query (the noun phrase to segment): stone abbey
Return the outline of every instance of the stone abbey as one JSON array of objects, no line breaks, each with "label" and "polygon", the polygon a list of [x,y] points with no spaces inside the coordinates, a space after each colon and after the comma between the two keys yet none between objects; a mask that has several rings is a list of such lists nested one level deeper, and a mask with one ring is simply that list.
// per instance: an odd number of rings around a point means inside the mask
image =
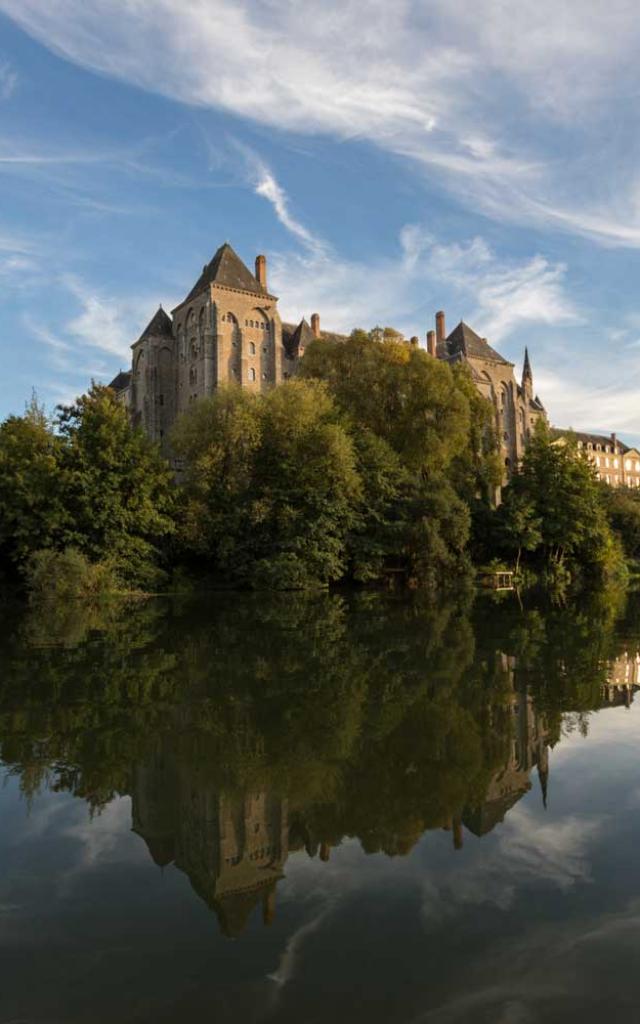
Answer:
[{"label": "stone abbey", "polygon": [[[184,300],[169,315],[160,307],[132,348],[132,369],[118,374],[110,385],[130,410],[132,421],[165,448],[174,421],[193,402],[214,392],[219,385],[234,383],[261,392],[295,375],[306,346],[315,339],[344,340],[346,336],[321,330],[318,313],[295,324],[282,322],[278,310],[278,299],[268,290],[266,257],[257,255],[253,274],[227,242],[213,256]],[[506,472],[518,463],[537,420],[546,417],[544,407],[534,392],[530,360],[526,351],[521,383],[515,379],[514,366],[462,321],[447,336],[444,312],[436,313],[436,330],[427,332],[427,350],[432,357],[451,363],[466,362],[479,392],[493,404],[496,432],[500,439]]]}]

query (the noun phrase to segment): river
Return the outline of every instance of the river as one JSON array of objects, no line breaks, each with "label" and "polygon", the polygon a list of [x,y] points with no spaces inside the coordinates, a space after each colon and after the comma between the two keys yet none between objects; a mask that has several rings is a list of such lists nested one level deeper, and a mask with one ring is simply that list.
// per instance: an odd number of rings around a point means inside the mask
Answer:
[{"label": "river", "polygon": [[210,594],[92,607],[28,610],[5,604],[0,631],[0,1022],[161,1024],[186,1021],[406,1024],[632,1021],[640,1000],[640,978],[633,966],[640,947],[640,777],[640,600],[611,591],[566,607],[507,595],[434,597],[364,594]]}]

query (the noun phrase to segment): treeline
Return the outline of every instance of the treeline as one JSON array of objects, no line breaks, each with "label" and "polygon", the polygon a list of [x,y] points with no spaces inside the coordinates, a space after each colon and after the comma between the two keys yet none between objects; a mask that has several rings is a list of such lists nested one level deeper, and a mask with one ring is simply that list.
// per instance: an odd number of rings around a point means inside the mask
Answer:
[{"label": "treeline", "polygon": [[180,467],[178,476],[142,432],[131,427],[126,409],[107,388],[97,385],[70,407],[60,408],[50,420],[34,400],[22,417],[11,416],[0,425],[0,569],[6,577],[25,580],[34,591],[55,590],[57,596],[123,589],[155,590],[176,585],[176,577],[203,575],[225,585],[277,589],[310,588],[343,581],[371,583],[394,579],[413,585],[456,584],[476,563],[500,560],[561,576],[607,576],[640,554],[640,495],[604,488],[572,444],[555,446],[543,430],[532,440],[522,466],[495,509],[493,499],[502,475],[490,404],[479,396],[466,367],[443,364],[390,331],[354,332],[346,342],[314,341],[303,358],[300,376],[261,396],[231,385],[194,404],[177,422],[171,442]]}]

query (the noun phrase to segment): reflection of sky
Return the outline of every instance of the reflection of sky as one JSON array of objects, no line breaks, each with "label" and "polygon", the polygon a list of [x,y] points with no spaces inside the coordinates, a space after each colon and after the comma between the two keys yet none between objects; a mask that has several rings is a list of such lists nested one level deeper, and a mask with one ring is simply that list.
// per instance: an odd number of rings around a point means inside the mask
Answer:
[{"label": "reflection of sky", "polygon": [[549,805],[545,812],[536,785],[492,832],[480,840],[465,831],[463,850],[454,852],[450,832],[428,832],[408,857],[365,856],[356,840],[346,840],[326,864],[300,853],[289,857],[274,925],[263,929],[256,914],[239,942],[221,937],[215,919],[176,868],[158,869],[150,861],[143,843],[131,832],[130,799],[118,799],[91,821],[83,802],[61,794],[38,795],[27,809],[11,779],[0,793],[0,986],[4,1003],[0,1019],[166,1021],[193,1019],[219,1021],[316,1021],[455,1022],[460,1021],[525,1022],[621,1019],[640,992],[632,967],[639,942],[640,887],[635,880],[635,857],[640,835],[636,812],[640,790],[635,771],[640,715],[636,708],[606,710],[591,716],[589,737],[565,736],[550,757]]}]

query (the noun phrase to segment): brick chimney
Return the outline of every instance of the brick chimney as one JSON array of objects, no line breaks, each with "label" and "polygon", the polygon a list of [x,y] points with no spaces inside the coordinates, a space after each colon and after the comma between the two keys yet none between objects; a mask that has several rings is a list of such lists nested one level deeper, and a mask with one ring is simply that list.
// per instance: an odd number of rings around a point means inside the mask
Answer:
[{"label": "brick chimney", "polygon": [[438,311],[435,318],[436,322],[436,334],[438,343],[442,343],[446,340],[445,313],[442,311]]},{"label": "brick chimney", "polygon": [[255,262],[255,275],[257,282],[267,291],[267,286],[266,256],[262,255],[257,255]]},{"label": "brick chimney", "polygon": [[436,334],[434,330],[429,330],[427,333],[427,350],[430,355],[436,358]]},{"label": "brick chimney", "polygon": [[319,314],[313,313],[311,317],[311,328],[314,338],[320,338],[321,334],[320,327],[320,319]]}]

